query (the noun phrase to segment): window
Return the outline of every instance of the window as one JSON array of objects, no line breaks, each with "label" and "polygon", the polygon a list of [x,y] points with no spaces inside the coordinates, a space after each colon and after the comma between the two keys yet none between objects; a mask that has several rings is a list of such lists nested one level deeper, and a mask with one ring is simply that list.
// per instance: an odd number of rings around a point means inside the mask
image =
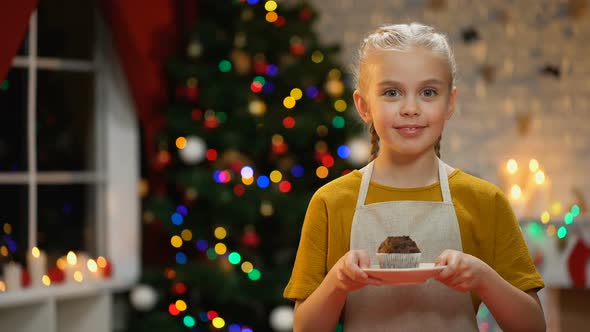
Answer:
[{"label": "window", "polygon": [[113,262],[117,279],[133,280],[139,273],[139,199],[137,193],[139,166],[139,132],[123,76],[117,62],[105,27],[98,15],[96,7],[92,2],[70,0],[40,1],[37,11],[32,15],[26,37],[4,82],[0,82],[0,107],[4,118],[0,123],[0,200],[3,204],[0,213],[0,248],[0,264],[9,260],[25,263],[25,255],[35,245],[47,253],[49,266],[69,251],[86,252],[91,256],[104,255]]}]

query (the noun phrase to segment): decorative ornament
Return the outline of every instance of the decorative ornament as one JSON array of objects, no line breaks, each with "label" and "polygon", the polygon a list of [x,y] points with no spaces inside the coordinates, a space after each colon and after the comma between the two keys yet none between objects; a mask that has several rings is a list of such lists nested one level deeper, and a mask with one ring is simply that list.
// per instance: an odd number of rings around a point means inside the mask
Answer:
[{"label": "decorative ornament", "polygon": [[269,217],[273,215],[274,213],[274,209],[272,203],[269,201],[263,200],[260,207],[260,212],[262,216],[267,217]]},{"label": "decorative ornament", "polygon": [[203,49],[202,44],[197,40],[193,40],[188,44],[187,49],[187,55],[191,58],[195,59],[199,57],[202,53]]},{"label": "decorative ornament", "polygon": [[251,59],[249,55],[245,52],[240,50],[234,50],[231,54],[230,58],[231,58],[233,64],[234,64],[236,72],[240,75],[245,75],[251,72]]},{"label": "decorative ornament", "polygon": [[255,227],[252,225],[247,225],[244,230],[244,234],[242,235],[241,240],[242,244],[247,247],[254,248],[258,247],[260,243],[260,237],[256,232]]},{"label": "decorative ornament", "polygon": [[270,314],[269,318],[270,326],[276,331],[291,331],[293,327],[293,323],[294,311],[292,307],[286,305],[282,305],[273,309]]},{"label": "decorative ornament", "polygon": [[574,246],[568,259],[568,267],[570,276],[572,283],[575,288],[585,288],[587,280],[586,267],[590,262],[590,246],[587,245],[582,238],[578,238]]},{"label": "decorative ornament", "polygon": [[244,48],[247,44],[247,38],[245,33],[243,32],[238,32],[235,37],[234,40],[234,46],[237,48]]},{"label": "decorative ornament", "polygon": [[480,75],[482,76],[486,83],[490,84],[494,82],[495,80],[496,73],[496,69],[493,65],[489,64],[485,64],[480,67]]},{"label": "decorative ornament", "polygon": [[369,161],[371,147],[369,142],[365,139],[359,137],[353,139],[347,144],[350,149],[350,154],[349,158],[352,164],[356,166],[364,165]]},{"label": "decorative ornament", "polygon": [[183,162],[187,164],[192,165],[196,164],[204,160],[206,153],[207,148],[205,142],[200,137],[192,135],[187,137],[187,141],[186,146],[182,149],[178,151],[179,155]]},{"label": "decorative ornament", "polygon": [[155,307],[158,297],[158,296],[154,288],[148,285],[142,285],[140,284],[133,288],[130,293],[130,301],[133,306],[136,310],[145,312],[151,310]]},{"label": "decorative ornament", "polygon": [[428,8],[435,11],[441,11],[447,8],[447,0],[428,0],[426,5],[427,7]]},{"label": "decorative ornament", "polygon": [[154,170],[158,171],[162,171],[163,170],[170,165],[172,159],[171,156],[170,152],[167,150],[160,150],[157,154],[155,159],[153,162],[153,166]]},{"label": "decorative ornament", "polygon": [[314,16],[314,14],[312,10],[308,7],[304,7],[299,13],[299,20],[306,22],[311,20]]},{"label": "decorative ornament", "polygon": [[264,115],[267,109],[265,102],[261,100],[254,100],[249,103],[249,111],[252,115],[256,116],[260,116]]},{"label": "decorative ornament", "polygon": [[517,126],[517,130],[518,132],[521,136],[525,136],[529,133],[531,126],[533,118],[533,116],[532,112],[527,112],[525,113],[521,113],[516,115]]},{"label": "decorative ornament", "polygon": [[344,86],[343,82],[339,79],[331,79],[327,80],[325,85],[325,89],[330,96],[335,97],[339,97],[343,95],[344,91]]}]

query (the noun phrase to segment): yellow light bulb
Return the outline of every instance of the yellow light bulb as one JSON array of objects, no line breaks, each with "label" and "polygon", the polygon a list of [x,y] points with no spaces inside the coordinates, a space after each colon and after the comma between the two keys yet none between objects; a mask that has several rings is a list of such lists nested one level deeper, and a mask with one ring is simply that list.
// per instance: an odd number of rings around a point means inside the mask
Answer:
[{"label": "yellow light bulb", "polygon": [[513,159],[509,159],[506,165],[507,171],[511,174],[515,174],[518,170],[518,163]]},{"label": "yellow light bulb", "polygon": [[550,216],[549,212],[545,211],[546,212],[543,212],[541,216],[541,220],[543,224],[547,224],[550,220]]},{"label": "yellow light bulb", "polygon": [[514,184],[511,188],[511,194],[512,198],[517,200],[521,198],[522,196],[522,191],[520,187],[521,186],[515,185]]},{"label": "yellow light bulb", "polygon": [[543,171],[539,170],[535,173],[535,182],[540,185],[544,183],[545,181],[545,175]]},{"label": "yellow light bulb", "polygon": [[73,251],[69,251],[67,255],[67,260],[68,264],[72,265],[76,265],[77,263],[77,257],[76,255]]},{"label": "yellow light bulb", "polygon": [[529,167],[530,171],[534,173],[535,172],[539,169],[539,164],[537,160],[535,159],[531,159],[529,162]]}]

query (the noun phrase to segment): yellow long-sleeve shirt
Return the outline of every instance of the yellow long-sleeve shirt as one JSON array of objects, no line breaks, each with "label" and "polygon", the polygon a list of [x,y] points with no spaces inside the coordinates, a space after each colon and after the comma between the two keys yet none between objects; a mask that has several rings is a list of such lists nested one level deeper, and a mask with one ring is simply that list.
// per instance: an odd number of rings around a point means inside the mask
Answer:
[{"label": "yellow long-sleeve shirt", "polygon": [[[541,289],[544,284],[533,263],[512,209],[502,191],[494,185],[457,169],[449,175],[449,187],[460,228],[463,251],[480,259],[497,271],[503,278],[516,287],[522,290]],[[322,186],[314,195],[310,201],[303,225],[298,251],[290,280],[284,291],[283,297],[294,300],[307,298],[320,284],[327,273],[333,266],[349,249],[352,222],[362,175],[359,171],[355,170]],[[414,188],[394,188],[371,182],[367,193],[366,204],[398,200],[443,201],[439,182],[426,187]],[[480,300],[472,294],[474,309],[479,306]]]}]

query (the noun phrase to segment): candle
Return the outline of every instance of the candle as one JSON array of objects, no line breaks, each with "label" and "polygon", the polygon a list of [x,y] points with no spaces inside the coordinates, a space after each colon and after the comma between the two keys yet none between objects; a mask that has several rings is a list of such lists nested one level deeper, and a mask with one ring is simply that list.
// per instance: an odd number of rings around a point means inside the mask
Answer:
[{"label": "candle", "polygon": [[75,281],[81,282],[88,281],[90,271],[89,271],[87,266],[89,258],[87,253],[83,252],[79,252],[77,255],[77,269],[80,273],[80,277],[75,279],[77,280]]},{"label": "candle", "polygon": [[74,252],[70,251],[69,251],[66,257],[66,264],[64,270],[64,278],[67,283],[70,283],[75,281],[75,279],[76,275],[80,273],[77,269],[77,263],[78,261],[77,256]]},{"label": "candle", "polygon": [[10,262],[4,266],[4,273],[6,288],[9,291],[14,291],[22,289],[21,283],[22,267],[18,263]]},{"label": "candle", "polygon": [[47,272],[47,258],[45,253],[41,251],[36,247],[33,247],[27,256],[27,264],[31,279],[31,287],[38,287],[43,285],[42,278]]},{"label": "candle", "polygon": [[89,259],[87,263],[88,276],[88,280],[91,281],[98,281],[102,279],[102,278],[98,269],[98,265],[96,261],[93,259]]}]

